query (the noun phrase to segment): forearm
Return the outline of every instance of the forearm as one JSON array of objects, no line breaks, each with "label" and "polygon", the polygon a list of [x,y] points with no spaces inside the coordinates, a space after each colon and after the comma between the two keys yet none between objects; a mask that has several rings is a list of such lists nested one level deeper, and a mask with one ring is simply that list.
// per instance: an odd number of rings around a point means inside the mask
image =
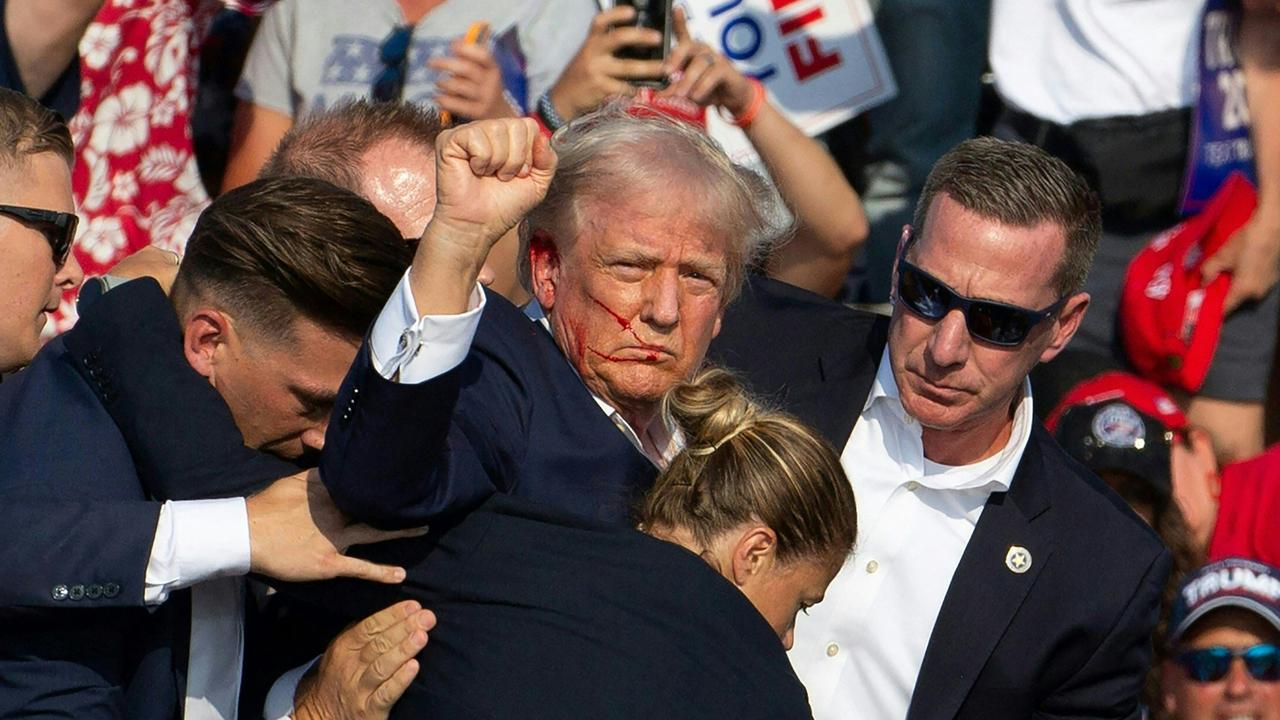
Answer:
[{"label": "forearm", "polygon": [[9,0],[5,5],[5,25],[11,50],[27,94],[38,98],[47,93],[69,65],[77,59],[77,48],[81,37],[103,3],[103,0],[63,0],[59,3],[48,0]]},{"label": "forearm", "polygon": [[867,221],[858,197],[829,153],[816,141],[804,134],[769,103],[765,102],[746,134],[764,162],[784,200],[795,216],[797,224],[794,238],[775,252],[769,262],[769,275],[831,297],[838,291],[854,254],[865,240],[868,230]]},{"label": "forearm", "polygon": [[1259,190],[1257,214],[1273,226],[1280,227],[1280,43],[1276,39],[1280,34],[1280,10],[1268,8],[1246,9],[1240,29],[1239,44],[1241,66],[1244,72]]}]

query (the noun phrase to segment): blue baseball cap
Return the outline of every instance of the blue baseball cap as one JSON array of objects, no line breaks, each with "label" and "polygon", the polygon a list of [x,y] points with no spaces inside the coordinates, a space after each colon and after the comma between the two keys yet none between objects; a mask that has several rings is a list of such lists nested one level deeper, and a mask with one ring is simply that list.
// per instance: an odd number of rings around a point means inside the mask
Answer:
[{"label": "blue baseball cap", "polygon": [[1175,599],[1170,618],[1168,644],[1174,646],[1194,624],[1211,611],[1225,607],[1236,607],[1248,610],[1262,617],[1280,632],[1280,570],[1267,564],[1243,558],[1228,558],[1204,566],[1188,575],[1182,584]]}]

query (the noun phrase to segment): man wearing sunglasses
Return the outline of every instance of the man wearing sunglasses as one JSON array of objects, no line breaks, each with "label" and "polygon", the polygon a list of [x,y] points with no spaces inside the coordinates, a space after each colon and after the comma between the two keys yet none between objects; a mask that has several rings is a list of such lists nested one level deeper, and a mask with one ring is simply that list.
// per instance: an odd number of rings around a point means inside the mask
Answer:
[{"label": "man wearing sunglasses", "polygon": [[1074,335],[1090,299],[1080,290],[1099,235],[1098,205],[1086,185],[1060,162],[1030,146],[978,138],[958,145],[934,167],[898,252],[893,315],[887,320],[835,306],[763,278],[754,278],[727,315],[708,356],[745,374],[753,386],[823,432],[842,453],[842,464],[856,491],[860,533],[854,555],[829,586],[825,601],[797,621],[791,658],[818,720],[845,718],[902,719],[1135,718],[1160,596],[1171,560],[1155,536],[1098,478],[1068,458],[1034,418],[1028,372],[1058,354]]},{"label": "man wearing sunglasses", "polygon": [[1175,601],[1169,625],[1170,660],[1163,667],[1164,701],[1167,716],[1175,720],[1214,720],[1223,719],[1280,720],[1280,569],[1242,558],[1230,558],[1203,567],[1186,578]]},{"label": "man wearing sunglasses", "polygon": [[70,183],[72,144],[67,128],[55,115],[26,96],[8,89],[0,89],[0,189],[0,252],[4,260],[0,264],[0,373],[10,372],[28,363],[40,348],[40,335],[48,320],[47,313],[56,310],[64,291],[79,286],[84,276],[70,249],[77,228]]}]

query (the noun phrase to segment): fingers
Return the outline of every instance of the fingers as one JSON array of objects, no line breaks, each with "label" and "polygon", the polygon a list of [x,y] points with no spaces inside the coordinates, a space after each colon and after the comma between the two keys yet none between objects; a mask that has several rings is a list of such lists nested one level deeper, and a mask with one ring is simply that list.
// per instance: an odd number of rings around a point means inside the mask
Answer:
[{"label": "fingers", "polygon": [[373,710],[389,714],[392,706],[402,697],[421,667],[417,660],[410,659],[399,667],[392,677],[378,687],[369,700]]},{"label": "fingers", "polygon": [[666,89],[666,94],[682,97],[689,97],[692,90],[702,78],[715,64],[716,57],[711,49],[703,43],[696,43],[682,47],[684,51],[691,54],[683,60],[681,65],[673,66],[679,73],[679,78]]},{"label": "fingers", "polygon": [[636,80],[660,78],[664,76],[664,63],[659,60],[624,59],[611,57],[602,62],[602,68],[609,77],[616,79]]},{"label": "fingers", "polygon": [[[374,686],[389,678],[395,667],[417,654],[426,641],[406,645],[405,640],[413,640],[416,633],[426,634],[435,624],[435,614],[418,606],[411,607],[402,602],[367,618],[359,624],[360,634],[364,639],[359,655],[360,663],[371,666],[376,660],[385,656],[390,657],[394,665],[375,677]],[[368,633],[366,626],[372,627],[376,617],[378,623],[376,632]]]},{"label": "fingers", "polygon": [[687,18],[683,7],[675,7],[673,17],[673,30],[677,45],[690,43],[692,38],[687,26]]},{"label": "fingers", "polygon": [[486,70],[497,67],[495,59],[487,44],[455,42],[452,48],[455,61],[469,64],[471,67]]},{"label": "fingers", "polygon": [[645,27],[624,26],[614,28],[606,37],[602,38],[600,46],[602,51],[611,54],[625,47],[638,47],[642,48],[659,47],[663,44],[663,34],[656,29]]},{"label": "fingers", "polygon": [[333,574],[329,577],[346,577],[384,584],[397,584],[403,582],[406,574],[403,568],[375,563],[370,561],[339,554],[332,564]]},{"label": "fingers", "polygon": [[628,5],[619,5],[597,14],[592,20],[589,34],[593,36],[603,36],[609,33],[614,26],[625,24],[635,19],[635,9]]},{"label": "fingers", "polygon": [[362,645],[368,645],[371,640],[398,625],[402,625],[416,613],[422,610],[420,603],[414,600],[406,600],[383,609],[359,622],[350,632],[354,635],[355,640]]},{"label": "fingers", "polygon": [[532,165],[533,140],[541,134],[535,122],[529,118],[478,121],[455,129],[448,139],[447,145],[459,148],[462,156],[466,158],[474,174],[481,177],[494,176],[503,181],[526,175]]},{"label": "fingers", "polygon": [[724,82],[727,75],[712,61],[697,78],[690,89],[688,95],[689,99],[701,105],[707,105]]},{"label": "fingers", "polygon": [[536,135],[533,141],[532,145],[530,174],[538,176],[548,182],[554,174],[558,161],[558,157],[550,144],[550,140],[539,131],[535,131]]}]

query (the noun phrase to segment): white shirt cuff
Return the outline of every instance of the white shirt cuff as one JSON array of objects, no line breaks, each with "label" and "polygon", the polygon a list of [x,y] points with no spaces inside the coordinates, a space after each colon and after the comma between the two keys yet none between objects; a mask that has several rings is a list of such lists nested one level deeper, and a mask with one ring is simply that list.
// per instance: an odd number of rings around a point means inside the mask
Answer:
[{"label": "white shirt cuff", "polygon": [[295,708],[294,704],[297,688],[303,676],[320,660],[318,656],[305,664],[289,671],[282,675],[272,686],[264,703],[263,716],[266,720],[290,720]]},{"label": "white shirt cuff", "polygon": [[143,596],[145,605],[159,605],[166,600],[171,592],[217,577],[245,575],[250,569],[250,551],[247,509],[243,498],[211,500],[169,501],[162,506],[146,571]]},{"label": "white shirt cuff", "polygon": [[473,289],[466,312],[456,315],[427,315],[419,318],[407,271],[374,323],[370,338],[371,359],[375,370],[385,378],[402,383],[420,383],[446,373],[462,363],[469,351],[486,301],[484,292],[478,284]]}]

